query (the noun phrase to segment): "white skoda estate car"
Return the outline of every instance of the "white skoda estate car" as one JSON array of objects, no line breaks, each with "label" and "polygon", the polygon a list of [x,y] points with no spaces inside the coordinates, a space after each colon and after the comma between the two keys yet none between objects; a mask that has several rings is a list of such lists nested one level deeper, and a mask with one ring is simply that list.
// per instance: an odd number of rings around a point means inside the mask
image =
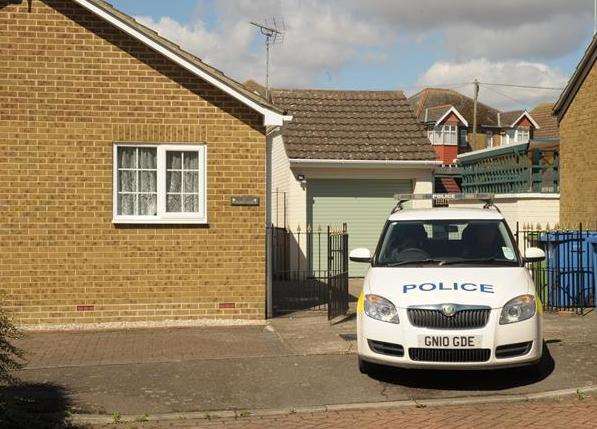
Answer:
[{"label": "white skoda estate car", "polygon": [[[357,305],[357,326],[359,369],[366,374],[377,364],[411,368],[475,369],[515,366],[538,363],[542,353],[542,307],[536,295],[533,280],[523,263],[542,260],[545,256],[540,248],[528,248],[524,257],[520,255],[508,226],[497,208],[488,203],[484,209],[458,208],[402,209],[400,203],[385,224],[376,250],[372,256],[368,249],[353,249],[350,260],[371,264],[364,280],[364,286]],[[397,196],[403,202],[420,196]]]}]

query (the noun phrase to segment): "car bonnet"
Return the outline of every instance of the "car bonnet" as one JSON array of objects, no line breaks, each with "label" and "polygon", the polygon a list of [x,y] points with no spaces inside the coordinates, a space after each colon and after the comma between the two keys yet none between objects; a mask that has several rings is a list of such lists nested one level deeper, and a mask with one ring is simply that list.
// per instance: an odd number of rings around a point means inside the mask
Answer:
[{"label": "car bonnet", "polygon": [[370,270],[365,280],[364,293],[379,295],[391,300],[398,308],[405,308],[413,306],[448,303],[468,305],[484,305],[493,308],[500,308],[511,299],[520,295],[534,293],[534,288],[527,270],[521,267],[472,267],[451,266],[447,267],[375,267]]}]

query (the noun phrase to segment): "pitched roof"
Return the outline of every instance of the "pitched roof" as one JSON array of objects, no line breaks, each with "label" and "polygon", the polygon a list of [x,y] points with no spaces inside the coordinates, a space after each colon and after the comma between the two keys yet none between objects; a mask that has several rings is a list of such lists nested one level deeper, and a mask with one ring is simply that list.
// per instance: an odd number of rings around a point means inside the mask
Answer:
[{"label": "pitched roof", "polygon": [[[193,73],[223,90],[227,93],[265,116],[272,115],[273,122],[281,122],[281,117],[284,113],[281,109],[270,103],[261,96],[246,88],[240,83],[229,77],[219,70],[205,63],[199,58],[185,51],[181,47],[165,38],[161,37],[158,33],[141,24],[128,15],[122,12],[103,0],[71,0],[83,7],[160,53],[166,56]],[[271,118],[267,117],[266,122]]]},{"label": "pitched roof", "polygon": [[436,122],[446,114],[452,107],[451,105],[442,105],[440,106],[436,106],[425,109],[424,116],[424,122]]},{"label": "pitched roof", "polygon": [[557,120],[552,111],[554,106],[554,103],[545,103],[539,105],[532,109],[530,113],[540,126],[540,128],[534,131],[534,138],[559,138],[559,128]]},{"label": "pitched roof", "polygon": [[526,110],[513,110],[515,111],[510,111],[500,112],[498,115],[498,125],[502,127],[508,127],[512,125],[525,111]]},{"label": "pitched roof", "polygon": [[556,103],[554,107],[554,113],[557,117],[559,122],[561,121],[573,99],[587,76],[594,65],[597,58],[597,35],[594,35],[592,40],[567,84]]},{"label": "pitched roof", "polygon": [[[474,100],[471,98],[450,89],[436,88],[426,88],[408,99],[414,109],[419,121],[425,122],[425,109],[440,106],[453,106],[463,116],[471,127],[473,123]],[[478,121],[479,125],[497,126],[497,118],[498,110],[479,102],[477,103]]]},{"label": "pitched roof", "polygon": [[273,89],[272,94],[273,102],[294,116],[292,122],[286,123],[282,129],[286,151],[290,159],[332,159],[355,160],[435,160],[436,156],[422,125],[418,123],[404,94],[400,91],[357,91],[301,89]]}]

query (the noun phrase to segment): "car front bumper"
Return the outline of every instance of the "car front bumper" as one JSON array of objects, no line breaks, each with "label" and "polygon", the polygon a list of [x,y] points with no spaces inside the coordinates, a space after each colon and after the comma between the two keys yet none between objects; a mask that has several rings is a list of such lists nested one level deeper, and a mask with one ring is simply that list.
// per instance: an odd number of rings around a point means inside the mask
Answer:
[{"label": "car front bumper", "polygon": [[[492,309],[487,323],[483,328],[462,330],[458,329],[435,329],[416,327],[410,324],[406,309],[398,309],[400,320],[398,324],[383,322],[373,319],[360,312],[357,317],[357,342],[359,358],[369,362],[406,368],[467,369],[484,369],[513,367],[536,363],[541,359],[543,344],[541,315],[536,313],[532,318],[524,321],[503,325],[499,324],[501,309]],[[448,351],[450,361],[441,361],[443,357],[439,357],[439,362],[437,355],[442,355],[447,348],[438,351],[431,361],[416,355],[417,349],[426,348],[418,343],[421,335],[442,336],[473,336],[480,337],[480,343],[472,354],[484,353],[483,361],[468,361],[468,352]],[[512,357],[496,357],[496,347],[531,342],[530,348],[523,353]],[[396,346],[403,346],[403,356],[398,356],[393,352],[399,348],[388,346],[391,354],[374,351],[369,345],[369,340]],[[424,355],[435,355],[427,350],[423,350]]]}]

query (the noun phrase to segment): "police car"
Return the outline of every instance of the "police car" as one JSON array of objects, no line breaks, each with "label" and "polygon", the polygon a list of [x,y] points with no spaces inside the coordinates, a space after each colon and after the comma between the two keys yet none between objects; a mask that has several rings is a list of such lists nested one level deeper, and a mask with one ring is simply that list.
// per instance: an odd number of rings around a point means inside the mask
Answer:
[{"label": "police car", "polygon": [[[491,202],[492,196],[488,194],[452,194],[410,195],[397,195],[398,203],[386,222],[374,254],[365,248],[354,249],[350,254],[350,260],[370,264],[357,305],[357,330],[359,369],[366,374],[380,364],[406,368],[475,369],[518,366],[538,363],[542,354],[542,309],[530,274],[524,263],[544,260],[545,254],[540,248],[527,248],[524,255],[520,255],[510,230],[503,216]],[[410,199],[477,199],[485,201],[485,208],[457,208],[403,209],[402,204]]]}]

